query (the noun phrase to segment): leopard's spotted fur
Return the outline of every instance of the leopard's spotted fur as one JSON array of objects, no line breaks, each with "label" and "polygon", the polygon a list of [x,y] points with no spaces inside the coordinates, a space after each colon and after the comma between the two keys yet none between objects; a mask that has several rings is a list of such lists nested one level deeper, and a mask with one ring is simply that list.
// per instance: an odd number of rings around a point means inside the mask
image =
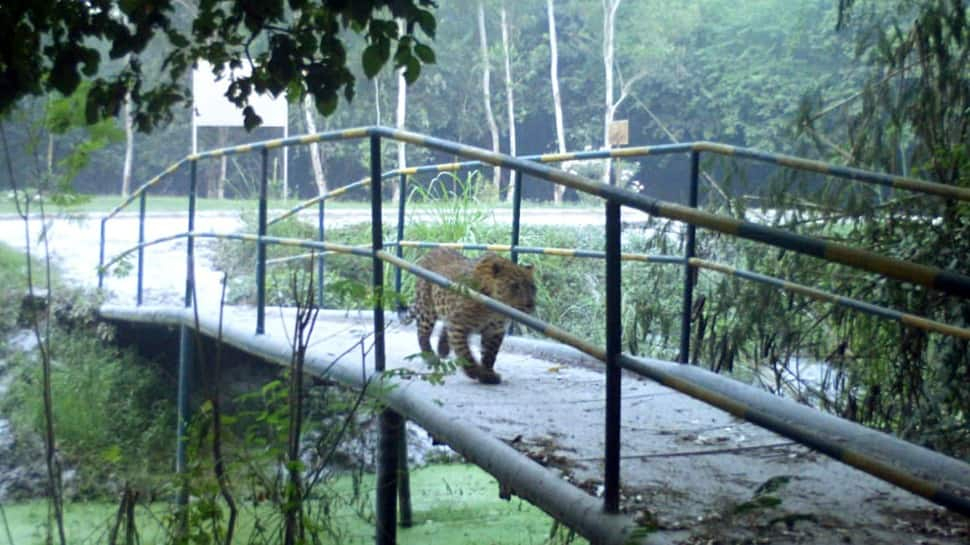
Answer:
[{"label": "leopard's spotted fur", "polygon": [[[453,347],[457,356],[462,359],[465,373],[470,377],[486,384],[501,383],[501,376],[493,370],[496,357],[503,340],[508,319],[487,309],[483,304],[419,278],[416,284],[412,313],[417,320],[418,340],[422,352],[432,352],[430,338],[435,321],[440,317],[444,326],[438,339],[437,354],[445,358]],[[536,290],[531,266],[521,266],[495,254],[486,254],[473,261],[450,249],[438,248],[423,256],[417,264],[526,313],[534,311]],[[469,348],[469,334],[481,332],[481,363],[476,362]]]}]

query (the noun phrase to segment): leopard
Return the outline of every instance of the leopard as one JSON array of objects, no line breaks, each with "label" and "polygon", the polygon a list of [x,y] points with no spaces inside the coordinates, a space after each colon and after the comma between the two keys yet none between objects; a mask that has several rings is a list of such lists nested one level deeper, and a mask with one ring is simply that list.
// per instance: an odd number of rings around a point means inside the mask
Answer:
[{"label": "leopard", "polygon": [[[441,318],[443,325],[437,344],[437,356],[447,358],[453,348],[465,375],[484,384],[501,384],[501,375],[494,371],[495,361],[504,338],[509,319],[487,308],[484,304],[426,280],[418,279],[415,286],[415,295],[411,309],[412,316],[416,319],[418,341],[422,353],[432,353],[431,334],[437,318]],[[417,261],[418,265],[528,314],[535,311],[536,289],[532,265],[520,265],[491,252],[474,259],[469,258],[452,249],[438,248],[429,252]],[[475,332],[481,333],[481,362],[476,361],[469,347],[469,336]]]}]

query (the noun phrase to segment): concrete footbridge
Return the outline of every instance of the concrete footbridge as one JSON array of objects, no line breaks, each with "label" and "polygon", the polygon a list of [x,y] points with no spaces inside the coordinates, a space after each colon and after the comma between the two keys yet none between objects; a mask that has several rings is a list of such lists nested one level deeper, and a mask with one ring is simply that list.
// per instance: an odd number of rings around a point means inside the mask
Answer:
[{"label": "concrete footbridge", "polygon": [[[810,255],[963,298],[970,296],[970,277],[699,210],[697,206],[697,166],[700,153],[723,154],[951,199],[970,201],[970,190],[705,142],[516,158],[401,130],[370,127],[300,136],[190,155],[147,183],[101,221],[100,272],[104,274],[127,256],[137,255],[136,300],[102,307],[102,317],[125,327],[159,329],[181,335],[182,367],[192,365],[191,336],[198,334],[271,363],[290,365],[298,309],[266,306],[266,248],[273,244],[307,249],[322,274],[325,253],[351,254],[372,263],[372,309],[319,310],[306,354],[306,371],[376,396],[383,401],[376,499],[376,543],[397,543],[399,516],[398,493],[407,472],[400,458],[404,421],[420,427],[496,478],[496,494],[526,499],[594,543],[703,543],[721,537],[778,543],[891,542],[965,543],[970,530],[970,465],[683,362],[688,361],[693,282],[699,269],[733,275],[940,334],[970,339],[968,330],[695,257],[694,238],[697,227]],[[396,240],[385,240],[380,184],[386,179],[406,185],[408,176],[493,164],[515,172],[511,244],[453,245],[463,249],[508,252],[514,260],[525,252],[602,259],[606,273],[606,347],[594,346],[551,324],[538,320],[403,259],[401,249],[435,244],[403,240],[404,198],[399,204]],[[384,290],[398,288],[404,273],[453,289],[518,323],[530,335],[507,337],[495,367],[504,375],[501,385],[482,385],[459,373],[446,376],[442,385],[425,380],[414,328],[399,322]],[[356,184],[371,186],[371,244],[363,248],[326,240],[323,202],[345,190],[330,191],[271,220],[267,206],[267,149],[346,139],[369,139],[372,175]],[[684,268],[683,331],[679,363],[626,355],[620,347],[621,260],[665,263]],[[520,183],[526,174],[603,198],[606,242],[604,251],[520,246]],[[238,153],[264,154],[257,233],[196,231],[194,224],[197,162]],[[691,160],[691,196],[687,205],[668,203],[552,168],[546,162],[685,153]],[[216,238],[256,245],[257,302],[252,306],[225,306],[197,295],[194,274],[195,241]],[[168,240],[185,240],[186,282],[184,305],[143,305],[143,258],[153,245]],[[684,256],[645,256],[622,252],[620,208],[684,223]],[[187,169],[189,208],[185,232],[146,241],[144,202],[154,183]],[[469,161],[384,172],[381,167],[381,144],[390,140],[431,148]],[[139,243],[117,255],[105,255],[112,218],[137,199],[141,203]],[[270,236],[267,227],[282,217],[317,208],[319,235],[314,241]],[[180,384],[180,416],[187,416],[189,383]],[[926,520],[956,530],[928,535]]]}]

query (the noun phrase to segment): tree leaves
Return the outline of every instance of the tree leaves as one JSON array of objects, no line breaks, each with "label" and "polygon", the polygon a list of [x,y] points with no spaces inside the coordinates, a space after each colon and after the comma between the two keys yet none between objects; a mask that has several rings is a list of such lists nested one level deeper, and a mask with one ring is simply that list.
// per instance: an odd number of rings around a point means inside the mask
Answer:
[{"label": "tree leaves", "polygon": [[[341,95],[348,101],[353,97],[355,77],[349,66],[344,44],[347,29],[365,36],[369,43],[360,60],[367,78],[375,77],[390,59],[392,46],[398,42],[394,66],[404,68],[409,83],[419,76],[422,64],[435,62],[434,50],[419,41],[416,29],[433,39],[436,29],[433,0],[359,0],[335,3],[294,0],[201,1],[187,35],[175,26],[176,6],[171,0],[158,0],[149,4],[127,0],[118,5],[109,0],[92,0],[83,4],[72,0],[59,0],[22,5],[0,4],[0,20],[11,22],[16,31],[0,37],[0,113],[8,111],[20,98],[54,89],[69,96],[86,78],[94,83],[86,109],[89,122],[118,114],[125,93],[130,92],[138,130],[147,131],[172,118],[173,108],[189,100],[184,75],[196,59],[205,59],[215,66],[251,66],[252,74],[236,81],[227,96],[241,109],[246,128],[258,127],[262,120],[248,103],[252,92],[311,94],[323,113],[333,112]],[[99,75],[104,47],[89,46],[98,41],[109,46],[106,57],[116,59],[142,52],[156,34],[164,34],[171,48],[159,76],[147,77],[133,59],[116,75]],[[407,32],[399,34],[396,20],[402,19]],[[44,48],[26,46],[43,42]]]},{"label": "tree leaves", "polygon": [[365,74],[369,78],[373,78],[380,70],[387,61],[390,55],[390,44],[388,40],[380,40],[366,47],[362,55],[362,62]]},{"label": "tree leaves", "polygon": [[414,48],[414,52],[420,61],[426,64],[434,64],[436,60],[434,52],[431,48],[426,45],[418,43]]}]

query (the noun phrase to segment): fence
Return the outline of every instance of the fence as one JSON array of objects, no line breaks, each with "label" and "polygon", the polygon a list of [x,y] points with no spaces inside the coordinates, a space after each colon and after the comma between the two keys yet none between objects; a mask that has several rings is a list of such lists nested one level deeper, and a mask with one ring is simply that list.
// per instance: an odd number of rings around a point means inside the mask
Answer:
[{"label": "fence", "polygon": [[[677,371],[651,361],[621,354],[621,286],[620,209],[624,205],[652,215],[687,223],[685,257],[665,257],[666,262],[682,263],[685,271],[680,362],[687,361],[694,271],[700,267],[718,270],[842,304],[912,325],[967,338],[967,330],[855,301],[700,260],[693,255],[696,226],[812,256],[938,290],[963,298],[970,297],[970,276],[883,256],[872,252],[696,210],[698,163],[701,152],[738,156],[854,180],[970,201],[970,190],[833,166],[818,162],[706,142],[517,158],[414,133],[381,127],[368,127],[280,139],[212,151],[186,157],[146,184],[101,220],[100,275],[122,256],[105,261],[104,250],[106,222],[137,198],[140,204],[139,244],[132,250],[138,253],[138,304],[141,300],[143,250],[146,246],[177,237],[186,239],[188,268],[191,274],[195,238],[214,237],[253,242],[257,245],[257,335],[265,331],[266,245],[277,244],[370,257],[373,261],[375,372],[385,370],[383,294],[385,262],[443,287],[462,290],[465,295],[522,324],[606,362],[605,471],[603,509],[610,514],[619,510],[620,391],[621,369],[636,372],[801,443],[958,512],[970,515],[970,472],[964,464],[898,440],[807,409],[780,410],[777,403],[742,389],[723,377],[712,378],[689,366]],[[381,179],[397,174],[404,190],[406,174],[455,168],[484,163],[514,170],[512,256],[533,250],[518,245],[522,174],[527,174],[605,199],[605,251],[588,257],[602,257],[606,263],[606,349],[590,345],[562,330],[461,286],[402,259],[404,214],[405,198],[400,199],[396,253],[385,252],[382,227]],[[362,249],[323,241],[323,201],[348,187],[330,192],[288,212],[281,218],[318,203],[319,241],[289,239],[267,236],[267,151],[276,147],[369,137],[371,178],[356,183],[371,188],[371,247]],[[255,151],[262,152],[263,166],[260,188],[257,234],[222,235],[194,233],[197,162],[202,159]],[[611,158],[689,152],[691,168],[688,206],[661,201],[545,166],[544,162],[572,159]],[[145,198],[150,187],[188,162],[190,171],[187,233],[148,242],[144,240]],[[401,415],[389,409],[380,415],[382,444],[378,474],[377,503],[378,543],[394,543],[397,458]],[[386,138],[468,158],[474,161],[415,168],[384,174],[381,167],[381,142]],[[194,278],[187,274],[185,304],[190,305]],[[187,412],[187,400],[180,390],[180,427]],[[179,455],[184,467],[184,447]]]}]

